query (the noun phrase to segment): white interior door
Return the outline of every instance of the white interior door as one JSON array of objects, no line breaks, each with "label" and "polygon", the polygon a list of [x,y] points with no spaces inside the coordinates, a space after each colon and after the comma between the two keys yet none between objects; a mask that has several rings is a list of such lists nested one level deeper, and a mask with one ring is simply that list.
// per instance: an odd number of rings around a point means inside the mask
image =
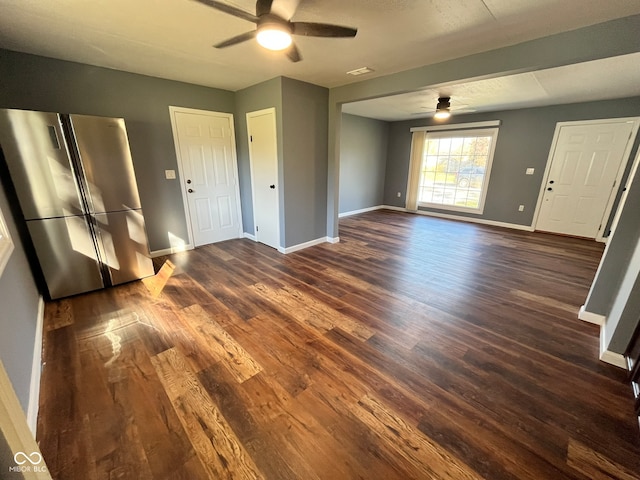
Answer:
[{"label": "white interior door", "polygon": [[242,237],[240,202],[233,122],[233,118],[231,114],[183,109],[172,109],[174,120],[174,136],[178,145],[179,158],[182,187],[185,194],[189,220],[194,246],[202,245]]},{"label": "white interior door", "polygon": [[606,222],[605,213],[609,214],[609,203],[613,193],[616,180],[619,176],[628,143],[631,139],[634,122],[622,121],[618,122],[590,123],[560,126],[550,167],[535,228],[542,231],[592,238],[596,238]]},{"label": "white interior door", "polygon": [[247,113],[247,126],[248,130],[252,183],[255,234],[256,240],[277,249],[280,247],[279,204],[277,138],[275,108]]}]

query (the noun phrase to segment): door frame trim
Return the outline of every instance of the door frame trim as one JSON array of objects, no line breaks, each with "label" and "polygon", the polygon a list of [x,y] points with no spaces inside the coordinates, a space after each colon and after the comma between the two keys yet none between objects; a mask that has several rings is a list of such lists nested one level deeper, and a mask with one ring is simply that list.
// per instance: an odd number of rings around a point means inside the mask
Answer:
[{"label": "door frame trim", "polygon": [[[534,231],[536,230],[545,189],[549,176],[553,158],[557,149],[560,130],[561,127],[613,123],[632,123],[631,135],[628,140],[623,154],[623,158],[618,170],[615,181],[615,188],[612,189],[609,195],[609,199],[602,217],[602,221],[610,218],[615,201],[617,191],[622,188],[621,181],[630,160],[632,150],[640,125],[640,117],[621,117],[617,118],[612,118],[576,121],[557,122],[556,125],[552,142],[549,152],[533,218],[532,227]],[[603,225],[598,232],[595,241],[606,243],[606,239],[603,235],[606,225]]]},{"label": "door frame trim", "polygon": [[278,163],[278,148],[276,107],[272,107],[246,113],[247,133],[248,150],[249,154],[252,198],[253,217],[254,229],[253,240],[259,243],[259,236],[255,230],[256,222],[255,196],[254,163],[251,146],[251,136],[249,126],[249,122],[250,118],[272,113],[273,115],[273,127],[276,134],[276,160],[275,164],[278,181],[277,188],[277,207],[276,211],[277,229],[277,249],[282,253],[281,235],[280,212],[281,201],[280,199],[281,191],[279,183],[280,173],[280,167]]},{"label": "door frame trim", "polygon": [[192,250],[195,246],[191,220],[191,216],[189,211],[186,187],[182,179],[184,178],[183,169],[183,165],[177,128],[176,113],[182,113],[203,115],[213,117],[224,117],[229,119],[232,149],[232,160],[236,175],[236,195],[238,220],[239,230],[237,238],[242,238],[244,230],[242,220],[241,197],[240,199],[239,185],[240,181],[237,157],[237,152],[235,132],[234,117],[232,113],[220,112],[174,106],[169,106],[169,110],[178,170],[177,179],[180,185],[188,237],[188,243],[181,247],[171,247],[169,253],[173,253],[186,250]]}]

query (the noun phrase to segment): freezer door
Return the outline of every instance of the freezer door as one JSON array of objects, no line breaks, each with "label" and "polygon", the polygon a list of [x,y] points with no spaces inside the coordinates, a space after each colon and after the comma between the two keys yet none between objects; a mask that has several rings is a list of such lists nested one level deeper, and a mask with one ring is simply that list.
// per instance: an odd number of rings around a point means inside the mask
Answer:
[{"label": "freezer door", "polygon": [[69,115],[70,120],[81,161],[88,192],[89,207],[92,213],[99,213],[141,208],[134,170],[128,142],[124,119],[79,115]]},{"label": "freezer door", "polygon": [[94,242],[84,216],[69,217],[28,221],[27,225],[44,275],[51,299],[55,299],[98,289],[104,287],[100,270],[96,257]]},{"label": "freezer door", "polygon": [[142,210],[130,210],[128,211],[107,213],[94,215],[94,222],[99,240],[99,247],[101,259],[108,269],[112,286],[149,276],[154,275],[154,268],[148,252],[148,246]]},{"label": "freezer door", "polygon": [[55,113],[5,109],[0,111],[0,142],[23,213],[27,220],[77,215],[81,215],[85,213],[77,186],[77,182],[69,155],[59,116]]}]

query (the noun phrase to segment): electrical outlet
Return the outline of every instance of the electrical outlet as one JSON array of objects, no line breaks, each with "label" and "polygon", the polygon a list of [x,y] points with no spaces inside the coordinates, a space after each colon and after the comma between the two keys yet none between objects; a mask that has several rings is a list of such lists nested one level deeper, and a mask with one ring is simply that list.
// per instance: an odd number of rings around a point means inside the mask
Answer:
[{"label": "electrical outlet", "polygon": [[526,171],[526,175],[533,175],[535,170],[534,168],[527,168]]},{"label": "electrical outlet", "polygon": [[168,179],[176,179],[176,175],[175,170],[165,170],[165,178]]},{"label": "electrical outlet", "polygon": [[397,197],[400,198],[401,196],[401,192],[397,192]]},{"label": "electrical outlet", "polygon": [[525,206],[523,205],[519,205],[518,210],[519,212],[523,212],[525,208]]}]

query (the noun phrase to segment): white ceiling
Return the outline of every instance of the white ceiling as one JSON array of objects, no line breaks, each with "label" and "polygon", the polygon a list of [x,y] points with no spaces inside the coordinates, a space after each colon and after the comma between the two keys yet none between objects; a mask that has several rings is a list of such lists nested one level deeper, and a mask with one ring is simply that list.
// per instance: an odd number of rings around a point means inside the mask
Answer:
[{"label": "white ceiling", "polygon": [[433,116],[438,97],[449,95],[452,114],[461,114],[553,105],[640,96],[640,53],[626,55],[561,67],[459,84],[431,88],[415,92],[344,104],[342,110],[346,113],[389,121],[405,120]]},{"label": "white ceiling", "polygon": [[[622,17],[640,13],[640,0],[274,0],[274,10],[297,21],[334,23],[359,28],[355,39],[296,38],[303,57],[301,62],[291,63],[282,54],[266,51],[252,41],[220,50],[212,48],[213,44],[255,28],[252,23],[228,15],[191,0],[0,0],[0,47],[55,58],[235,91],[281,75],[330,88],[517,43]],[[572,88],[581,84],[580,75],[592,75],[599,66],[584,65],[586,73],[576,73],[577,83],[567,83],[567,70],[557,69],[469,84],[448,87],[453,96],[478,111],[492,105],[505,104],[505,92],[520,90],[511,100],[520,101],[555,95],[562,90],[569,99],[580,97]],[[411,115],[422,106],[434,105],[439,90],[418,95],[418,107],[413,105],[414,97],[406,97]],[[230,4],[254,14],[255,0],[228,0]],[[614,64],[637,80],[630,62],[637,62],[637,58],[631,57]],[[359,77],[347,76],[345,72],[364,66],[372,68],[374,73]],[[610,92],[616,88],[617,75],[609,75]]]}]

